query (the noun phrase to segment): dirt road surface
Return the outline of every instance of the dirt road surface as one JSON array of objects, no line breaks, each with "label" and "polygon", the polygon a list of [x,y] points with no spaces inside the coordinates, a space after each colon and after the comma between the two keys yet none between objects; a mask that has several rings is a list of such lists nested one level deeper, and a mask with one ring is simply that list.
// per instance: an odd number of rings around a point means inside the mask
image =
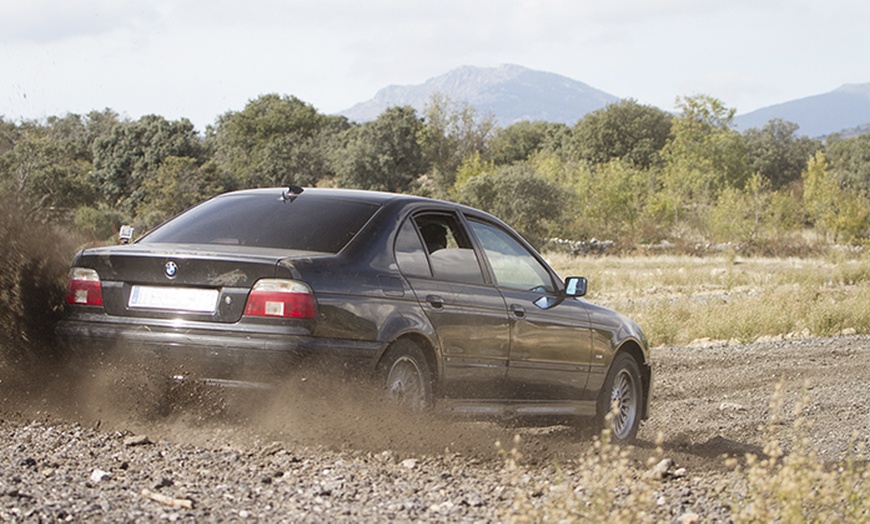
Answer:
[{"label": "dirt road surface", "polygon": [[[0,521],[71,520],[175,520],[218,521],[256,519],[267,521],[511,521],[518,475],[538,488],[530,497],[545,499],[548,485],[571,484],[596,433],[592,430],[555,426],[529,427],[497,421],[454,420],[441,416],[420,418],[395,415],[356,388],[312,376],[294,376],[278,391],[249,394],[221,393],[186,385],[167,392],[145,377],[123,378],[109,372],[84,379],[67,368],[54,373],[32,372],[0,378]],[[632,455],[638,471],[648,469],[648,459],[669,458],[680,473],[660,482],[656,518],[674,522],[693,514],[705,521],[728,520],[735,489],[733,468],[726,465],[722,455],[761,454],[771,428],[786,439],[793,426],[795,404],[804,404],[811,446],[825,461],[836,462],[851,452],[866,461],[870,436],[870,336],[782,340],[743,345],[714,344],[653,350],[656,376],[652,417],[643,425]],[[506,467],[505,451],[515,447],[522,455],[519,472]],[[771,410],[771,399],[780,384],[784,409]]]}]

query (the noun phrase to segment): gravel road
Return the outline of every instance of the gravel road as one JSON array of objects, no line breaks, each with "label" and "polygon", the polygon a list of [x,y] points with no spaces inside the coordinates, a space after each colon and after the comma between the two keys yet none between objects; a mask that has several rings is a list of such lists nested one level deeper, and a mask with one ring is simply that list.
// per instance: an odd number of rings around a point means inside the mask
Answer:
[{"label": "gravel road", "polygon": [[[0,521],[247,520],[309,522],[338,521],[506,521],[516,517],[517,490],[529,489],[528,498],[545,500],[580,476],[595,431],[557,426],[528,427],[504,422],[453,420],[443,416],[407,417],[383,409],[357,386],[332,383],[316,376],[292,376],[280,391],[227,395],[183,384],[169,393],[143,378],[124,378],[109,372],[84,380],[67,370],[0,378]],[[631,456],[637,471],[649,470],[648,461],[664,458],[674,461],[658,489],[656,517],[664,521],[727,520],[736,475],[721,456],[762,452],[767,428],[777,415],[785,419],[772,427],[788,432],[794,404],[804,399],[812,448],[826,461],[838,461],[859,443],[870,444],[870,336],[847,336],[825,339],[774,340],[747,345],[707,344],[691,347],[653,349],[656,377],[652,417],[643,425]],[[785,409],[773,414],[770,402],[778,383],[783,387]],[[508,467],[505,452],[514,447],[521,455],[518,469]]]}]

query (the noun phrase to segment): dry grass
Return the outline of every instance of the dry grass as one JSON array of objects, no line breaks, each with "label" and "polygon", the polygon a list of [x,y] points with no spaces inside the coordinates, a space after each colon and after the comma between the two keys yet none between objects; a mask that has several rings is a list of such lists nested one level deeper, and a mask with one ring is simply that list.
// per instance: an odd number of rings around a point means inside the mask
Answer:
[{"label": "dry grass", "polygon": [[870,333],[870,258],[838,257],[804,259],[790,258],[786,259],[672,256],[640,257],[574,257],[555,253],[547,257],[561,275],[584,275],[590,279],[589,300],[615,309],[635,319],[643,327],[653,346],[688,344],[699,341],[752,342],[764,337],[828,336],[844,333]]},{"label": "dry grass", "polygon": [[804,411],[810,400],[806,397],[794,407],[795,422],[790,426],[783,425],[780,415],[784,412],[784,392],[780,383],[771,399],[771,411],[774,415],[767,429],[768,434],[763,456],[747,455],[745,467],[734,459],[728,459],[728,464],[741,474],[745,482],[731,500],[733,522],[870,522],[870,499],[866,496],[870,488],[870,471],[866,462],[858,463],[854,456],[863,454],[864,450],[859,446],[843,461],[834,465],[825,464],[811,447],[807,432],[811,421],[806,418]]},{"label": "dry grass", "polygon": [[[730,476],[730,490],[717,491],[718,504],[730,509],[727,520],[738,523],[773,522],[870,522],[870,466],[856,460],[865,451],[857,446],[854,453],[840,463],[826,464],[811,447],[807,434],[809,422],[804,413],[808,398],[793,407],[794,423],[788,426],[782,422],[785,418],[784,394],[781,383],[771,399],[771,413],[763,455],[722,459],[735,474]],[[573,469],[574,475],[562,475],[557,467],[550,478],[536,478],[523,466],[519,439],[515,440],[512,450],[505,452],[509,504],[503,515],[505,522],[610,522],[629,523],[682,521],[662,511],[657,502],[665,481],[653,466],[663,456],[661,447],[643,463],[632,458],[633,448],[613,445],[605,429]],[[697,515],[688,521],[698,522]]]},{"label": "dry grass", "polygon": [[661,479],[650,473],[651,468],[661,457],[663,452],[659,446],[654,455],[648,459],[646,468],[633,459],[633,448],[617,446],[611,442],[609,430],[605,429],[580,459],[574,475],[564,475],[557,466],[551,478],[537,478],[526,471],[522,463],[522,455],[518,450],[521,441],[516,437],[510,452],[501,448],[505,457],[510,497],[503,516],[506,522],[608,522],[631,523],[656,522],[660,518],[656,515],[658,494],[661,483]]}]

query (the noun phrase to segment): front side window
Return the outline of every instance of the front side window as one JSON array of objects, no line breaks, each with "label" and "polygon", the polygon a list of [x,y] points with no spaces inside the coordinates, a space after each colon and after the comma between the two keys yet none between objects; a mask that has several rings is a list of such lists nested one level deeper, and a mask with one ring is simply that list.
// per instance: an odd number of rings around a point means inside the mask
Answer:
[{"label": "front side window", "polygon": [[550,274],[537,258],[520,243],[505,231],[492,225],[472,220],[469,224],[483,247],[496,279],[497,285],[508,288],[541,292],[554,292],[555,288]]}]

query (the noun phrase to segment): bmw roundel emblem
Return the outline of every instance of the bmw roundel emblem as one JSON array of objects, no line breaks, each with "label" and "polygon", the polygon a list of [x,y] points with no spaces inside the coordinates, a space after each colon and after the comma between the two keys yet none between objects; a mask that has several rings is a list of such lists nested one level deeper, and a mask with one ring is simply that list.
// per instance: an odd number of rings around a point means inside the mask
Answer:
[{"label": "bmw roundel emblem", "polygon": [[170,261],[165,264],[164,270],[167,277],[172,278],[176,275],[178,268],[177,263]]}]

